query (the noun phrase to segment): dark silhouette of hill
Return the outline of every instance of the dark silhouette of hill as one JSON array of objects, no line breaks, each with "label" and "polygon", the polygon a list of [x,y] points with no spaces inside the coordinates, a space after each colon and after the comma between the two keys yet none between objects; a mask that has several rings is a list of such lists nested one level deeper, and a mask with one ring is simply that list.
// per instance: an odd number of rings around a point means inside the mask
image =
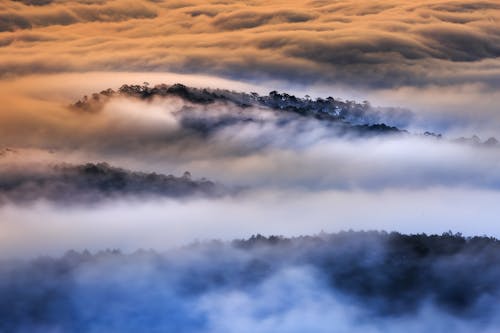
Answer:
[{"label": "dark silhouette of hill", "polygon": [[262,96],[256,93],[246,93],[220,89],[204,89],[188,87],[178,83],[171,85],[161,84],[151,87],[147,84],[141,85],[124,85],[117,91],[109,89],[87,96],[72,105],[76,109],[90,112],[98,110],[112,97],[123,96],[136,98],[144,100],[150,100],[156,97],[177,97],[194,104],[207,105],[218,103],[227,103],[239,108],[257,107],[291,113],[298,115],[336,123],[342,130],[361,135],[406,133],[406,131],[380,122],[384,115],[389,115],[394,118],[410,117],[411,113],[407,110],[398,108],[374,108],[366,101],[360,104],[353,101],[346,101],[329,97],[325,99],[319,98],[313,100],[308,97],[301,98],[285,93],[271,92],[266,96]]},{"label": "dark silhouette of hill", "polygon": [[104,199],[131,197],[183,197],[195,195],[215,196],[222,195],[224,191],[222,187],[206,179],[193,180],[189,172],[185,172],[183,176],[179,177],[154,173],[137,172],[111,166],[106,163],[89,163],[81,165],[62,164],[36,170],[25,169],[2,172],[0,180],[0,202],[27,203],[42,199],[54,202],[67,203],[97,203]]},{"label": "dark silhouette of hill", "polygon": [[[178,83],[171,85],[159,84],[152,87],[146,82],[142,85],[123,85],[116,91],[112,89],[107,89],[83,98],[72,105],[73,109],[89,112],[99,111],[110,99],[118,96],[135,98],[143,100],[151,100],[155,98],[176,97],[196,105],[208,106],[218,103],[225,103],[239,109],[254,107],[316,119],[330,124],[341,135],[355,135],[366,136],[396,134],[409,134],[402,126],[408,125],[413,116],[412,112],[404,108],[386,107],[374,107],[367,101],[359,102],[330,97],[312,99],[308,96],[301,98],[289,94],[272,91],[267,95],[260,95],[254,92],[250,93],[239,92],[223,89],[193,88]],[[471,138],[460,138],[453,140],[458,143],[491,146],[497,146],[498,142],[496,138],[490,137],[482,143],[476,135]],[[228,125],[228,119],[224,118],[221,122],[208,124],[197,123],[196,129],[210,130],[218,126]],[[441,134],[427,131],[421,135],[427,137],[442,138]],[[246,118],[245,121],[256,121],[251,118]],[[189,124],[189,116],[186,124]]]}]

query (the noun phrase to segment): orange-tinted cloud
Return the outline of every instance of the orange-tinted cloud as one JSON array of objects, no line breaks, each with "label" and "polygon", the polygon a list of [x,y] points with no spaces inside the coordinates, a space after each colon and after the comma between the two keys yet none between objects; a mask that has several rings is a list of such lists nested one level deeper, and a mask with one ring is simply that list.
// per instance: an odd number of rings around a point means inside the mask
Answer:
[{"label": "orange-tinted cloud", "polygon": [[86,71],[167,71],[210,74],[240,79],[272,78],[310,82],[331,82],[374,87],[414,86],[482,82],[496,87],[500,80],[500,6],[497,1],[446,0],[409,2],[400,0],[380,1],[275,1],[271,3],[259,0],[247,2],[114,0],[44,1],[7,1],[0,6],[0,72],[3,76],[39,73]]}]

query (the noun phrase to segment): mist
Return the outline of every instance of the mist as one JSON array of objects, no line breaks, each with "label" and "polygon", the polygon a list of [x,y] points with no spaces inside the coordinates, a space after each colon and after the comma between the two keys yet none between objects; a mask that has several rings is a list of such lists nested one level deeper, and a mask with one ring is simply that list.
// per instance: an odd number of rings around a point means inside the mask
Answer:
[{"label": "mist", "polygon": [[338,0],[236,1],[120,0],[0,0],[0,333],[133,332],[259,332],[418,333],[422,332],[497,333],[500,322],[500,205],[500,37],[498,0]]},{"label": "mist", "polygon": [[[141,328],[155,333],[174,329],[179,332],[301,332],[305,330],[361,332],[420,332],[430,329],[439,333],[452,329],[457,332],[494,332],[498,322],[498,255],[499,241],[485,237],[466,238],[448,233],[438,236],[415,235],[407,236],[395,233],[359,232],[344,232],[294,238],[253,236],[247,240],[199,243],[162,253],[143,249],[126,255],[117,250],[100,251],[96,253],[70,251],[60,258],[41,257],[30,261],[5,261],[1,263],[0,295],[1,330],[12,332],[81,331],[92,332],[131,332]],[[471,271],[481,271],[481,274],[465,274]]]},{"label": "mist", "polygon": [[346,114],[348,122],[312,117],[259,105],[242,106],[221,99],[209,104],[194,102],[175,96],[160,96],[145,100],[128,96],[114,96],[98,103],[90,103],[85,111],[54,103],[54,108],[39,113],[35,119],[31,118],[32,112],[7,118],[2,130],[3,142],[17,144],[0,156],[0,164],[29,165],[26,161],[56,164],[66,162],[77,164],[107,162],[114,166],[140,171],[182,175],[185,171],[230,186],[252,187],[354,190],[382,190],[388,188],[466,187],[488,189],[497,189],[500,180],[496,171],[500,160],[500,149],[494,145],[485,145],[486,137],[479,139],[460,139],[450,136],[426,135],[391,126],[390,122],[379,129],[379,123],[373,122],[385,109],[368,109],[360,113]]},{"label": "mist", "polygon": [[133,252],[139,248],[165,250],[188,244],[197,239],[201,241],[214,239],[227,240],[247,237],[252,234],[295,236],[313,234],[320,231],[333,232],[344,230],[392,230],[407,233],[441,233],[450,230],[459,231],[468,236],[485,235],[500,237],[500,231],[496,223],[499,195],[497,191],[485,190],[435,188],[423,190],[397,189],[378,191],[343,191],[259,190],[243,192],[237,195],[218,198],[189,198],[126,199],[109,201],[93,206],[77,204],[61,206],[47,201],[39,201],[28,207],[16,204],[4,205],[0,211],[1,251],[3,258],[16,257],[28,258],[43,254],[59,256],[68,249],[96,251],[107,248],[117,248],[127,252]]},{"label": "mist", "polygon": [[[132,251],[140,247],[166,249],[200,239],[246,237],[252,233],[295,235],[350,229],[396,230],[402,232],[442,232],[455,229],[469,235],[500,235],[496,222],[499,179],[500,149],[497,145],[485,144],[486,138],[461,140],[449,135],[428,135],[410,128],[416,118],[404,116],[410,126],[397,129],[390,121],[394,109],[374,106],[366,107],[353,113],[347,109],[343,120],[334,115],[303,114],[269,105],[270,99],[244,106],[245,99],[257,97],[232,91],[213,90],[217,96],[227,94],[230,99],[217,97],[208,104],[174,94],[144,98],[121,94],[93,102],[92,91],[87,92],[89,103],[83,108],[75,108],[75,103],[83,98],[82,94],[72,95],[71,79],[67,88],[61,90],[63,98],[49,93],[59,82],[45,92],[29,86],[17,85],[17,113],[3,114],[0,136],[5,145],[0,154],[1,194],[4,199],[1,209],[2,249],[5,255],[31,256],[38,253],[59,254],[70,248],[96,250],[111,246]],[[195,186],[192,190],[174,190],[163,183],[167,179]],[[85,166],[100,166],[97,175],[85,173]],[[304,105],[317,108],[314,99],[300,99]],[[195,93],[203,95],[203,81],[199,81],[201,88]],[[386,126],[373,121],[388,121]],[[192,179],[182,178],[186,171]],[[195,188],[204,182],[210,186]]]}]

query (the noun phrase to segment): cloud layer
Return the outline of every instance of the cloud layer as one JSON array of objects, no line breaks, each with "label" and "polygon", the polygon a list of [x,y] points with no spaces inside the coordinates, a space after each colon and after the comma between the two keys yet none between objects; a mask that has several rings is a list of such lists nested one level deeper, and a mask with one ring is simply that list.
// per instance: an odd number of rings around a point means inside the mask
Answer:
[{"label": "cloud layer", "polygon": [[[500,145],[491,136],[499,137],[500,65],[500,5],[494,0],[419,0],[266,1],[134,0],[7,0],[0,3],[0,332],[219,332],[389,332],[496,332],[500,324],[499,241],[486,237],[463,238],[450,232],[439,236],[347,232],[291,239],[255,236],[246,241],[199,243],[176,250],[172,247],[198,239],[247,237],[254,233],[294,235],[349,229],[440,233],[448,229],[499,236]],[[14,261],[13,257],[59,254],[73,247],[65,256]],[[186,80],[200,89],[164,85]],[[140,250],[136,248],[170,249],[167,253]],[[123,249],[91,253],[107,247]]]},{"label": "cloud layer", "polygon": [[421,1],[409,3],[397,0],[385,1],[347,1],[335,2],[313,1],[275,2],[271,5],[263,1],[222,3],[191,1],[187,2],[114,0],[110,1],[44,1],[35,6],[29,1],[7,1],[1,6],[0,60],[3,76],[33,73],[87,71],[97,70],[164,71],[203,73],[235,78],[299,80],[303,82],[325,82],[377,88],[407,86],[448,85],[483,82],[490,88],[498,88],[500,71],[500,32],[498,25],[500,9],[496,1]]},{"label": "cloud layer", "polygon": [[425,189],[434,187],[499,189],[500,180],[496,171],[500,160],[500,150],[494,138],[482,144],[479,138],[455,140],[430,134],[411,133],[381,124],[373,123],[381,120],[401,122],[408,121],[412,115],[397,109],[371,107],[368,103],[360,104],[329,99],[300,99],[290,95],[273,92],[267,97],[221,90],[191,89],[178,85],[152,87],[140,86],[123,86],[118,93],[106,90],[99,94],[95,94],[71,106],[62,106],[49,101],[42,114],[33,112],[28,106],[27,111],[7,116],[0,136],[5,144],[11,142],[19,153],[5,151],[0,163],[21,165],[28,161],[59,163],[67,160],[72,163],[80,164],[92,161],[107,161],[114,165],[150,172],[181,174],[186,170],[230,186],[243,186],[254,189],[269,188],[300,188],[310,190],[358,190],[376,191],[397,188]]},{"label": "cloud layer", "polygon": [[[80,253],[72,251],[60,258],[41,257],[31,261],[4,261],[0,263],[0,330],[11,332],[76,331],[97,332],[132,332],[138,330],[161,332],[173,330],[180,332],[328,332],[332,329],[353,332],[417,332],[427,331],[446,332],[452,329],[457,332],[494,332],[498,324],[499,270],[498,241],[484,237],[465,239],[457,235],[429,236],[422,235],[406,236],[395,233],[346,233],[289,239],[257,236],[232,243],[215,242],[195,245],[161,254],[150,251],[139,251],[125,256],[116,250],[102,251],[93,255],[87,251]],[[469,274],[478,270],[482,274]]]}]

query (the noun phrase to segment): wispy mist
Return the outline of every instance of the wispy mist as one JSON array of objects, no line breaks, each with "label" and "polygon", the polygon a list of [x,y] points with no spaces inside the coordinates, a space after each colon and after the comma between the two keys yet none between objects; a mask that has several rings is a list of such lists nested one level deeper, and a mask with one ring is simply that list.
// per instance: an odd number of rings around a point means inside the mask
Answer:
[{"label": "wispy mist", "polygon": [[151,251],[139,251],[125,256],[116,250],[102,251],[97,254],[70,252],[60,258],[41,257],[31,261],[5,261],[0,264],[1,329],[10,332],[74,331],[99,332],[132,332],[138,330],[157,332],[172,330],[180,332],[302,332],[306,330],[318,331],[379,332],[422,331],[493,332],[498,322],[498,241],[484,237],[467,239],[449,234],[436,236],[349,232],[345,233],[290,239],[257,236],[246,240],[229,243],[215,242],[190,246],[162,254]]},{"label": "wispy mist", "polygon": [[101,100],[90,97],[83,107],[75,108],[60,107],[54,111],[46,111],[53,116],[35,120],[41,130],[26,134],[34,124],[21,113],[17,121],[26,120],[19,131],[11,130],[13,119],[5,123],[4,139],[32,149],[38,149],[39,153],[23,149],[11,154],[4,154],[0,162],[7,165],[12,160],[27,160],[39,154],[45,162],[58,163],[68,161],[79,164],[106,161],[119,167],[148,172],[181,174],[185,171],[231,186],[354,190],[380,190],[388,188],[466,187],[496,189],[500,181],[496,171],[500,158],[500,151],[494,139],[462,139],[430,133],[412,132],[376,122],[381,111],[392,113],[393,109],[373,108],[352,102],[322,100],[312,101],[278,94],[262,97],[228,91],[210,93],[199,90],[199,97],[172,95],[141,98],[127,94],[108,97],[101,94]]},{"label": "wispy mist", "polygon": [[237,1],[201,0],[0,0],[0,333],[139,332],[262,333],[386,333],[457,332],[498,333],[500,325],[500,247],[499,243],[500,161],[500,5],[497,0],[315,0]]}]

